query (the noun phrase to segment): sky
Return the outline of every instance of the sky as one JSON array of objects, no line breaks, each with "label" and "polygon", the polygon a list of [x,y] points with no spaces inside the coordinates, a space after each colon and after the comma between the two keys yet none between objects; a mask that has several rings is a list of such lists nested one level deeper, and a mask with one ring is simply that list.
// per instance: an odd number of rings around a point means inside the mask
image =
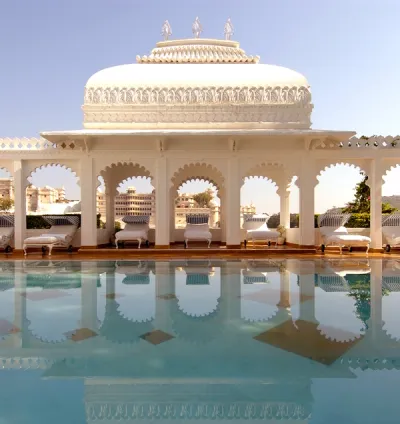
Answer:
[{"label": "sky", "polygon": [[[173,38],[190,38],[192,21],[198,16],[204,28],[203,37],[222,38],[224,24],[229,16],[235,28],[234,38],[248,54],[261,55],[261,63],[281,65],[305,74],[311,86],[314,106],[312,120],[314,129],[353,130],[359,135],[399,135],[400,57],[398,50],[400,35],[400,0],[336,0],[331,2],[318,0],[248,0],[97,0],[0,0],[0,49],[2,62],[0,68],[1,93],[0,98],[0,137],[37,137],[42,130],[73,130],[82,128],[83,87],[91,75],[106,67],[135,62],[136,55],[148,54],[160,38],[161,25],[167,18],[172,26]],[[333,206],[342,206],[353,198],[355,184],[361,179],[357,170],[341,166],[322,174],[316,190],[316,212],[321,212]],[[279,210],[279,199],[272,183],[255,179],[246,183],[241,196],[242,204],[254,203],[258,211],[272,213]],[[80,190],[73,175],[52,169],[36,172],[30,180],[36,185],[66,186],[67,198],[80,199]],[[384,195],[400,194],[396,184],[400,176],[400,169],[391,172],[384,187]],[[298,212],[298,192],[295,188],[291,197],[291,212]],[[148,191],[150,184],[142,180],[132,182],[140,192]],[[193,183],[184,187],[183,191],[200,191],[204,185]]]}]

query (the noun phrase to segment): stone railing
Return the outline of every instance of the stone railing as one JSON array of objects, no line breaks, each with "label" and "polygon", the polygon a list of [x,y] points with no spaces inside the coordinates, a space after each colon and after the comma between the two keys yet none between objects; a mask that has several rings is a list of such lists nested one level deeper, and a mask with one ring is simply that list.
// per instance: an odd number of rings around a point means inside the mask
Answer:
[{"label": "stone railing", "polygon": [[389,149],[400,148],[400,136],[389,136],[385,137],[381,136],[372,136],[367,139],[363,138],[352,137],[348,142],[340,143],[339,147],[348,149],[361,148]]},{"label": "stone railing", "polygon": [[75,142],[71,141],[62,143],[63,144],[56,145],[42,138],[0,138],[0,151],[40,151],[52,149],[59,149],[72,150],[76,148]]}]

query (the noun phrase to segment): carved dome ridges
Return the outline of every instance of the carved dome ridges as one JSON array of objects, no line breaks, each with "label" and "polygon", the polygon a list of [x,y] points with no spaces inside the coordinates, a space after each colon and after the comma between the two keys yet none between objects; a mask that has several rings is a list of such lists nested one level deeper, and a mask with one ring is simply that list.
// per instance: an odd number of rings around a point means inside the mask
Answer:
[{"label": "carved dome ridges", "polygon": [[91,105],[104,104],[114,105],[123,104],[195,104],[281,104],[290,105],[294,104],[307,105],[311,103],[311,93],[308,87],[273,87],[197,87],[191,88],[179,87],[167,88],[157,87],[121,88],[115,87],[93,88],[85,88],[84,102]]},{"label": "carved dome ridges", "polygon": [[149,56],[136,56],[137,63],[153,64],[162,63],[174,63],[178,64],[183,63],[250,63],[255,64],[259,62],[260,56],[250,56],[246,55],[245,51],[239,48],[238,42],[229,42],[222,40],[206,40],[180,40],[158,43],[156,48],[154,48]]}]

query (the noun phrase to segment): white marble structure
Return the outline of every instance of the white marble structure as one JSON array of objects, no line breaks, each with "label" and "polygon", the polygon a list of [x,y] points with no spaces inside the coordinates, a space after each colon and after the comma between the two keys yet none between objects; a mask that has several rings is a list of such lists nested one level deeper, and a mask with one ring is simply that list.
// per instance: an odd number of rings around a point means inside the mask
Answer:
[{"label": "white marble structure", "polygon": [[287,230],[287,242],[303,246],[316,246],[316,234],[314,230],[314,190],[318,182],[317,176],[326,168],[339,163],[352,164],[366,172],[371,189],[371,248],[380,249],[382,245],[381,212],[383,176],[400,160],[400,145],[395,137],[372,137],[368,140],[356,138],[355,132],[311,129],[311,118],[313,107],[309,82],[303,75],[290,69],[259,63],[259,57],[247,55],[235,40],[193,39],[160,41],[148,56],[137,56],[137,64],[116,66],[99,71],[89,78],[85,88],[83,111],[83,130],[42,132],[39,139],[0,139],[1,165],[11,173],[15,182],[15,248],[21,249],[25,233],[25,191],[30,174],[36,169],[49,164],[60,164],[72,170],[79,177],[82,194],[82,213],[81,246],[97,247],[96,226],[96,194],[99,175],[105,179],[107,197],[107,226],[110,233],[114,230],[114,200],[119,182],[129,177],[150,177],[156,193],[155,244],[158,248],[168,247],[177,237],[174,231],[174,201],[179,187],[185,182],[194,178],[205,179],[217,187],[221,201],[221,227],[218,238],[229,247],[238,247],[243,239],[240,226],[240,190],[245,178],[251,176],[267,177],[276,183],[280,200],[281,224],[289,228],[289,206],[290,184],[296,175],[300,199],[300,228]]}]

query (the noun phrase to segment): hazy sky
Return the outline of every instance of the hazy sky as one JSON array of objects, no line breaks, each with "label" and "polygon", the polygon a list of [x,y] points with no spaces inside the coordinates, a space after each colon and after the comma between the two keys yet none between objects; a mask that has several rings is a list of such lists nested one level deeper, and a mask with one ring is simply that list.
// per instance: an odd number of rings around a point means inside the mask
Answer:
[{"label": "hazy sky", "polygon": [[[203,37],[223,38],[223,25],[229,16],[235,27],[235,38],[249,54],[261,55],[261,62],[280,65],[294,69],[304,74],[311,85],[315,107],[312,120],[314,129],[355,130],[360,135],[399,135],[400,57],[398,50],[400,35],[400,0],[336,0],[331,2],[318,0],[250,0],[246,2],[242,0],[141,0],[2,0],[0,4],[0,48],[2,60],[0,68],[1,93],[0,100],[0,137],[38,136],[40,131],[81,129],[82,125],[83,88],[88,78],[100,69],[124,63],[133,63],[137,54],[147,54],[161,38],[160,29],[164,20],[169,19],[175,38],[191,37],[191,25],[195,17],[199,16],[204,28]],[[320,212],[334,205],[339,206],[352,199],[354,184],[360,179],[357,171],[346,166],[324,173],[316,190],[316,211]],[[279,200],[272,185],[263,181],[251,180],[242,191],[242,203],[254,202],[259,211],[273,212],[279,209]],[[64,185],[70,198],[80,198],[80,193],[74,178],[60,171],[40,171],[31,179],[35,185]],[[400,173],[396,168],[389,177],[383,194],[400,194],[396,186]],[[298,211],[298,198],[296,189],[292,199],[292,211]],[[144,180],[134,183],[140,192],[148,189]],[[184,189],[196,191],[204,186],[191,184]]]}]

